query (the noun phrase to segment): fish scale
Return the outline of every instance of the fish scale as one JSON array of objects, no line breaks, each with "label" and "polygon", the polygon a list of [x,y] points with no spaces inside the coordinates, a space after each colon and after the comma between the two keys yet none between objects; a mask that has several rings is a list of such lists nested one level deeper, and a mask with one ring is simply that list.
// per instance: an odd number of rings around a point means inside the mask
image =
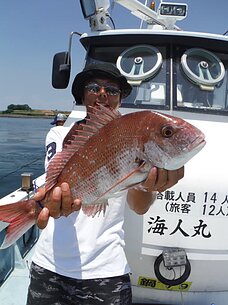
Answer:
[{"label": "fish scale", "polygon": [[[64,142],[62,152],[57,153],[49,163],[47,171],[45,186],[46,194],[44,198],[39,204],[47,207],[54,188],[64,182],[68,182],[74,199],[81,199],[83,212],[90,217],[102,212],[104,218],[107,207],[108,199],[118,195],[122,190],[126,190],[142,183],[146,178],[152,166],[172,170],[180,168],[202,149],[206,142],[204,134],[198,129],[184,120],[157,112],[143,111],[132,113],[121,116],[119,112],[100,105],[89,109],[89,117],[84,124],[76,125],[71,129],[69,137]],[[34,200],[26,200],[0,206],[0,220],[4,221],[9,223],[5,238],[0,248],[6,248],[12,244],[36,222],[40,209]]]}]

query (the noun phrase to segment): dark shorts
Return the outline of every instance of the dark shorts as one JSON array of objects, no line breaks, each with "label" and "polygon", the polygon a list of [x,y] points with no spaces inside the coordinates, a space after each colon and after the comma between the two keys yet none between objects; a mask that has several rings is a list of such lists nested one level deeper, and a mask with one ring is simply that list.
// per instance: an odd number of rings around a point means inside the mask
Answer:
[{"label": "dark shorts", "polygon": [[31,268],[31,279],[28,291],[27,305],[102,305],[132,305],[132,296],[130,278],[128,274],[121,276],[107,278],[83,280],[75,279],[60,275],[47,270],[32,263]]}]

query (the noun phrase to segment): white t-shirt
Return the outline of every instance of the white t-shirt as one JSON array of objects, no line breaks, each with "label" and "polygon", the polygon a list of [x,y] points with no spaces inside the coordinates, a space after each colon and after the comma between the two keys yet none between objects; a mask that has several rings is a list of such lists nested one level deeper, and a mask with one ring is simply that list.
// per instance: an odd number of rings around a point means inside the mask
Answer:
[{"label": "white t-shirt", "polygon": [[48,163],[55,154],[56,152],[60,152],[62,149],[62,143],[65,137],[69,131],[70,127],[60,126],[55,126],[50,129],[46,137],[45,144],[46,151],[45,164],[45,170],[47,170],[47,167]]},{"label": "white t-shirt", "polygon": [[[130,272],[124,251],[124,233],[123,229],[124,213],[127,192],[124,192],[121,197],[109,199],[109,203],[104,217],[102,213],[99,216],[91,217],[86,216],[82,210],[73,213],[67,217],[61,217],[57,219],[50,218],[47,226],[42,232],[38,242],[36,248],[33,258],[33,262],[46,269],[71,278],[84,279],[103,278],[122,275]],[[58,126],[52,128],[48,134],[46,140],[47,153],[46,160],[52,158],[54,150],[61,151],[62,146],[62,142],[67,133],[70,128],[61,129],[56,127],[64,127]]]}]

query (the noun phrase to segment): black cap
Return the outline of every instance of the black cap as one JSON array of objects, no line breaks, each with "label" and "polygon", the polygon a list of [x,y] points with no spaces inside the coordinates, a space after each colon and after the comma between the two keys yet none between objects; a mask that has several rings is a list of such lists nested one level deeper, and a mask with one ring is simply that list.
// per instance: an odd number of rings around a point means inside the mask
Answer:
[{"label": "black cap", "polygon": [[94,63],[86,65],[82,72],[78,73],[75,78],[72,85],[72,94],[74,97],[77,104],[82,104],[82,100],[84,93],[84,84],[92,78],[106,77],[119,83],[121,91],[122,98],[125,98],[131,93],[132,87],[127,81],[127,79],[123,76],[115,65],[111,63],[105,62],[101,63]]}]

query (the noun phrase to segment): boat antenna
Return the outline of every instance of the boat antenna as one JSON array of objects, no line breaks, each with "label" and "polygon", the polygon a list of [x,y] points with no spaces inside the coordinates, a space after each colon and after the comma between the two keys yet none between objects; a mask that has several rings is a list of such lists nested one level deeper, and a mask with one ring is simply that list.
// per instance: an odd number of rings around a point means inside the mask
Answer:
[{"label": "boat antenna", "polygon": [[[140,29],[142,29],[143,24],[144,20],[142,18],[140,25]],[[144,5],[147,6],[148,1],[146,0],[145,1]]]},{"label": "boat antenna", "polygon": [[116,28],[115,25],[114,21],[110,14],[107,12],[106,13],[106,17],[109,18],[112,24],[114,30]]}]

